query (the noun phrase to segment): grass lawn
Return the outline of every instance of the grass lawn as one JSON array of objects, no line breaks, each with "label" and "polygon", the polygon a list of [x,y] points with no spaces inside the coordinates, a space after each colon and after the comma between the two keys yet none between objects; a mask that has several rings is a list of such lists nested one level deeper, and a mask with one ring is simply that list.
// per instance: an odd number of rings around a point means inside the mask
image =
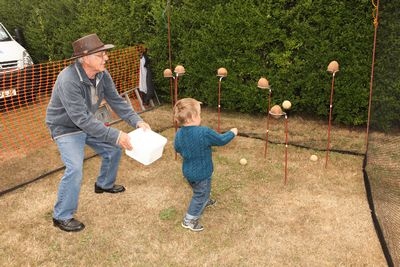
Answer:
[{"label": "grass lawn", "polygon": [[[144,166],[123,154],[117,182],[126,186],[127,191],[121,194],[94,194],[93,187],[100,164],[100,157],[92,157],[84,163],[84,176],[76,218],[87,224],[84,231],[76,233],[66,233],[52,226],[52,211],[57,192],[57,187],[63,171],[57,171],[36,182],[2,196],[0,200],[1,219],[0,224],[0,266],[386,266],[386,262],[374,229],[365,193],[362,170],[363,151],[364,147],[364,135],[361,129],[352,129],[336,126],[332,129],[332,147],[327,168],[325,168],[325,156],[327,123],[289,117],[289,142],[312,148],[288,145],[288,168],[287,185],[284,184],[284,120],[271,120],[268,149],[266,158],[264,154],[266,117],[221,112],[221,129],[224,131],[236,126],[240,133],[229,145],[214,148],[214,169],[212,195],[217,201],[216,205],[206,209],[202,218],[205,231],[194,233],[180,226],[191,196],[191,190],[182,176],[180,157],[176,159],[172,144],[175,131],[172,125],[171,107],[167,105],[142,114],[143,118],[150,123],[153,129],[168,138],[163,157],[150,165]],[[31,159],[26,167],[34,169],[38,162],[47,158],[54,169],[60,165],[57,150],[53,146],[37,152],[41,159]],[[214,110],[205,108],[202,114],[203,124],[215,128],[217,124],[217,114]],[[354,154],[337,153],[334,149],[358,152]],[[243,166],[238,163],[241,158],[247,158],[248,164]],[[129,131],[125,123],[118,123],[117,127]],[[314,153],[319,159],[315,162],[308,159]]]}]

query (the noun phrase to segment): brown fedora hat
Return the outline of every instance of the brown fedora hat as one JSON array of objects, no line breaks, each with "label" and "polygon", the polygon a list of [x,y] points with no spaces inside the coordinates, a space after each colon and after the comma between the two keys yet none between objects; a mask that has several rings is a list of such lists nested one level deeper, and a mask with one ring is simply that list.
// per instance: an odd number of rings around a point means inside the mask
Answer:
[{"label": "brown fedora hat", "polygon": [[73,59],[95,53],[101,51],[110,49],[114,47],[114,45],[110,44],[104,44],[95,33],[94,34],[90,34],[83,37],[73,42],[72,44],[74,52],[71,59]]}]

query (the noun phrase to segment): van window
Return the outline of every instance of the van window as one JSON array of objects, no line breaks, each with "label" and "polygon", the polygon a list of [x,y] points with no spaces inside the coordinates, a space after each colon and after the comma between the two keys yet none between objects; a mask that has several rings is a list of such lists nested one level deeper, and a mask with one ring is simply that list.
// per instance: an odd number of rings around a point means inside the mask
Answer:
[{"label": "van window", "polygon": [[0,25],[0,41],[10,41],[12,40],[8,33],[6,32],[4,28]]}]

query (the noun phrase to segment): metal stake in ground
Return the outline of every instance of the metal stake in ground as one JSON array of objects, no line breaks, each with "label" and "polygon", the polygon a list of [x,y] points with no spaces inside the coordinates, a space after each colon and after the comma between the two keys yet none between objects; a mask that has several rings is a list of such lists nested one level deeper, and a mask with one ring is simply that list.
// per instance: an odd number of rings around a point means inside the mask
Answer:
[{"label": "metal stake in ground", "polygon": [[[287,173],[288,155],[287,151],[288,149],[288,117],[286,112],[285,114],[285,184],[286,186],[287,178]],[[283,100],[282,106],[285,110],[289,110],[290,109],[292,105],[290,101],[289,100],[285,100],[284,102]]]},{"label": "metal stake in ground", "polygon": [[227,70],[224,68],[222,67],[217,70],[217,76],[219,77],[218,86],[218,126],[217,130],[220,134],[220,112],[221,104],[220,106],[221,98],[221,82],[223,78],[227,76]]},{"label": "metal stake in ground", "polygon": [[264,152],[264,158],[266,158],[268,141],[269,125],[269,113],[270,109],[271,95],[272,91],[270,87],[269,82],[266,78],[262,77],[261,77],[258,82],[258,83],[257,87],[264,90],[267,89],[269,90],[268,98],[267,117],[267,123],[266,134],[266,138]]},{"label": "metal stake in ground", "polygon": [[270,116],[276,119],[280,119],[283,115],[285,118],[285,158],[284,177],[284,183],[286,186],[287,180],[287,175],[288,155],[288,151],[287,153],[288,147],[288,120],[287,113],[282,111],[281,107],[278,105],[274,105],[269,112]]},{"label": "metal stake in ground", "polygon": [[[174,80],[174,93],[173,97],[171,94],[172,104],[172,106],[174,106],[178,100],[178,84],[179,76],[183,76],[185,73],[185,68],[181,65],[177,65],[174,70],[175,74],[175,77],[170,69],[165,69],[163,74],[165,78],[169,78],[171,83],[172,79]],[[175,134],[177,131],[177,125],[173,118],[173,123],[175,130]],[[175,151],[175,159],[177,159],[177,154]]]},{"label": "metal stake in ground", "polygon": [[[170,76],[167,77],[172,77],[172,70],[171,72],[172,66],[172,58],[171,39],[170,14],[171,13],[170,4],[170,0],[167,0],[167,8],[166,6],[167,18],[168,40],[168,44],[169,62],[169,69],[166,69],[165,71],[169,70]],[[172,108],[174,107],[173,98],[173,92],[172,79],[170,79],[170,90],[171,98]],[[164,77],[166,77],[165,74],[166,73],[164,73]]]},{"label": "metal stake in ground", "polygon": [[174,107],[174,94],[172,88],[172,84],[174,79],[175,79],[171,70],[171,69],[168,68],[164,70],[163,75],[164,78],[169,78],[170,84],[170,96],[171,100],[172,108]]},{"label": "metal stake in ground", "polygon": [[175,105],[178,100],[178,86],[179,76],[183,76],[185,73],[185,68],[181,65],[177,65],[174,70],[176,78],[175,79],[175,84],[174,101],[174,103]]},{"label": "metal stake in ground", "polygon": [[330,104],[329,109],[330,107],[328,126],[328,135],[327,139],[328,139],[327,143],[326,156],[325,168],[327,168],[328,159],[329,155],[330,147],[330,139],[331,121],[332,115],[333,101],[334,85],[335,75],[339,70],[339,65],[337,61],[331,61],[328,66],[327,71],[331,73],[332,73],[331,91],[330,98]]},{"label": "metal stake in ground", "polygon": [[177,65],[174,70],[175,74],[175,77],[173,74],[171,70],[172,69],[165,69],[163,73],[164,78],[169,78],[171,83],[172,80],[174,80],[174,93],[171,92],[171,96],[172,106],[174,106],[178,99],[178,84],[179,76],[183,76],[185,73],[185,68],[181,65]]},{"label": "metal stake in ground", "polygon": [[285,178],[284,182],[285,186],[287,182],[287,174],[288,158],[288,117],[286,112],[285,115]]}]

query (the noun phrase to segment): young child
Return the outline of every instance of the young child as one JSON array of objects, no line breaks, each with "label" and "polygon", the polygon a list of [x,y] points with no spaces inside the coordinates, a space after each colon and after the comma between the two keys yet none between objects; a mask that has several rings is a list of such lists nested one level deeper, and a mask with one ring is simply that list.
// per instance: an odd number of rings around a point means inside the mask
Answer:
[{"label": "young child", "polygon": [[237,128],[233,128],[229,131],[223,134],[218,133],[208,127],[200,126],[201,120],[200,113],[201,111],[200,102],[192,98],[184,98],[176,102],[174,109],[174,120],[180,127],[176,134],[174,144],[175,150],[182,156],[183,160],[182,170],[184,176],[187,180],[193,191],[193,195],[186,214],[181,225],[193,231],[202,231],[203,227],[199,221],[205,207],[214,204],[214,200],[210,199],[211,185],[211,179],[213,171],[212,153],[211,146],[222,146],[230,142],[237,134]]}]

